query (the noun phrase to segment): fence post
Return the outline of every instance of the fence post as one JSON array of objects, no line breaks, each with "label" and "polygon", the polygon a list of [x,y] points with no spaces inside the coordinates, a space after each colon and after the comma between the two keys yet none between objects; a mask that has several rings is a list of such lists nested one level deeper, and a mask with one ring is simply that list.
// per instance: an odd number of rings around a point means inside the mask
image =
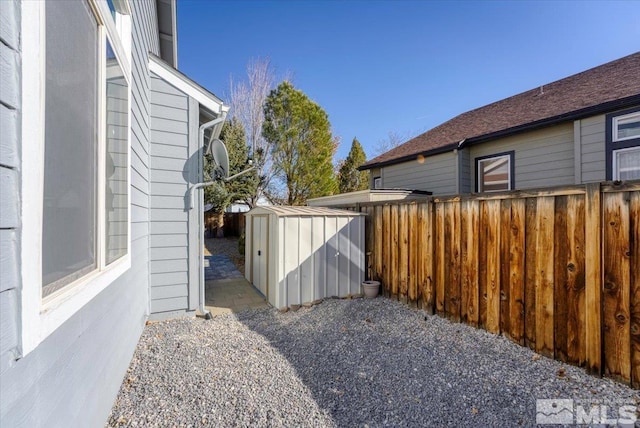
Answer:
[{"label": "fence post", "polygon": [[594,374],[602,375],[602,248],[602,215],[600,183],[590,183],[586,185],[585,206],[585,318],[586,367],[588,371]]}]

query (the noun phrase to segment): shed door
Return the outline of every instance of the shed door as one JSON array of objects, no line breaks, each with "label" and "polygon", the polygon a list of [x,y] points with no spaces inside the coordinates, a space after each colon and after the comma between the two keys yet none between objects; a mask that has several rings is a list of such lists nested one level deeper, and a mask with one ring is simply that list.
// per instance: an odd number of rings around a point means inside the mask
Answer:
[{"label": "shed door", "polygon": [[267,293],[267,255],[266,251],[267,247],[267,216],[253,216],[253,226],[252,224],[253,243],[252,248],[253,252],[252,275],[253,283],[265,296]]}]

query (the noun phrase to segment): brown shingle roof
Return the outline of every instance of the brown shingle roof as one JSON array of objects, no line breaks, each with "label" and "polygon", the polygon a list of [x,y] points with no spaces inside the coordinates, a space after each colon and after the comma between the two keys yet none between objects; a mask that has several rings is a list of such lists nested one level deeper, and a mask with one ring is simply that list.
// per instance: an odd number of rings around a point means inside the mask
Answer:
[{"label": "brown shingle roof", "polygon": [[487,139],[557,122],[563,120],[573,120],[585,115],[601,113],[594,108],[609,109],[621,108],[634,103],[640,103],[640,51],[633,54],[557,81],[464,113],[440,125],[365,163],[361,168],[365,169],[410,160],[420,154],[427,155],[454,148],[463,138],[467,142],[477,142]]}]

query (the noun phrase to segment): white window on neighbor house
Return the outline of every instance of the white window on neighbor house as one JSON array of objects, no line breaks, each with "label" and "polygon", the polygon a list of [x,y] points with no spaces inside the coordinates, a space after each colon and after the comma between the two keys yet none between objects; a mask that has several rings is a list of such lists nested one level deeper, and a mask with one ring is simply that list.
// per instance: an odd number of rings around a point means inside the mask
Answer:
[{"label": "white window on neighbor house", "polygon": [[613,153],[613,180],[640,180],[640,146],[637,147],[617,150]]},{"label": "white window on neighbor house", "polygon": [[24,286],[22,300],[23,345],[25,354],[98,293],[130,267],[130,162],[131,60],[122,40],[130,38],[130,18],[121,16],[130,10],[128,0],[80,0],[64,2],[23,2],[23,68],[22,75],[23,110],[22,127],[24,153],[22,170],[30,172],[23,177],[23,222],[33,226],[23,228],[22,271]]},{"label": "white window on neighbor house", "polygon": [[476,157],[477,187],[477,192],[486,192],[507,191],[513,189],[513,173],[512,169],[513,161],[513,152],[477,158]]},{"label": "white window on neighbor house", "polygon": [[635,110],[616,113],[607,115],[607,140],[606,144],[607,150],[607,179],[616,180],[636,180],[640,179],[640,111]]},{"label": "white window on neighbor house", "polygon": [[381,189],[382,187],[382,181],[381,177],[375,177],[374,180],[374,184],[373,188],[376,189]]},{"label": "white window on neighbor house", "polygon": [[640,112],[634,112],[626,115],[618,116],[613,118],[613,141],[615,142],[633,139],[640,138]]}]

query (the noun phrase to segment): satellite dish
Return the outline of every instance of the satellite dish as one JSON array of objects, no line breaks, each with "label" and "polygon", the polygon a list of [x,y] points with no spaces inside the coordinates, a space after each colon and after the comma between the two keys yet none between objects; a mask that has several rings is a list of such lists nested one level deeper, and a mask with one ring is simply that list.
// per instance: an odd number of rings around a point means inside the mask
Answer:
[{"label": "satellite dish", "polygon": [[229,160],[228,153],[226,147],[222,141],[218,139],[214,139],[214,140],[210,142],[208,150],[212,156],[216,167],[216,173],[218,177],[224,179],[228,178],[229,174]]}]

